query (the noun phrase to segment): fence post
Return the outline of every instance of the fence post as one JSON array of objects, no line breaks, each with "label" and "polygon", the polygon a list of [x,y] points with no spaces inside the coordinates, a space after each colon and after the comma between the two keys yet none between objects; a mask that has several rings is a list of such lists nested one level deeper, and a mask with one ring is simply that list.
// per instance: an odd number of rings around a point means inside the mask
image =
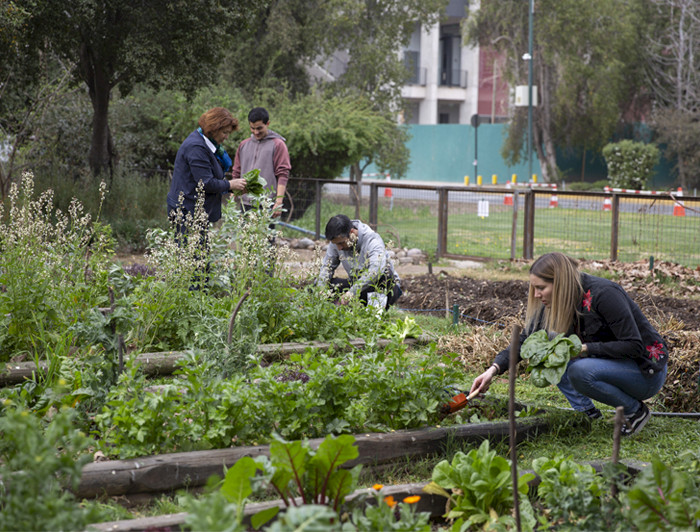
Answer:
[{"label": "fence post", "polygon": [[511,237],[511,261],[514,261],[516,257],[517,237],[517,217],[518,213],[519,193],[516,187],[514,191],[513,204],[512,226]]},{"label": "fence post", "polygon": [[524,221],[523,240],[523,258],[527,260],[533,259],[534,251],[534,231],[535,209],[535,194],[534,190],[530,189],[524,192],[524,213],[523,217]]},{"label": "fence post", "polygon": [[611,246],[610,257],[611,261],[618,261],[619,228],[619,212],[620,196],[613,192],[612,198],[611,221]]},{"label": "fence post", "polygon": [[376,230],[378,222],[378,186],[375,182],[370,185],[369,210],[369,219],[368,223]]},{"label": "fence post", "polygon": [[447,215],[448,211],[447,198],[447,190],[440,188],[437,190],[438,194],[438,221],[437,248],[436,252],[437,258],[439,258],[446,253],[447,243]]},{"label": "fence post", "polygon": [[315,181],[315,239],[319,241],[321,232],[320,230],[321,224],[321,212],[322,190],[322,184],[320,180]]}]

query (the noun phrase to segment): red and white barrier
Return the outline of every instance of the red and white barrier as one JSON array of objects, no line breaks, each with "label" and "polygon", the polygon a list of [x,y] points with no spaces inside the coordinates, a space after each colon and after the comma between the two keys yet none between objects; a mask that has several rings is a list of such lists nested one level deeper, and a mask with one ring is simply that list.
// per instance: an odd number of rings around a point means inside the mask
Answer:
[{"label": "red and white barrier", "polygon": [[658,191],[640,190],[636,190],[617,188],[605,187],[605,190],[608,191],[620,193],[636,194],[641,195],[649,195],[666,194],[666,191]]}]

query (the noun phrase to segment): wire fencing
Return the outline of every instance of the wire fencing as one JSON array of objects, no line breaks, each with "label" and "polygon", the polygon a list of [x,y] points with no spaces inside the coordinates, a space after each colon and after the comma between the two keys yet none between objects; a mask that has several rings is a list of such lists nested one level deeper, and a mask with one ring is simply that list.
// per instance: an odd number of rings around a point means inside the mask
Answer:
[{"label": "wire fencing", "polygon": [[550,251],[560,251],[575,257],[596,260],[610,259],[631,262],[653,258],[694,267],[700,266],[700,197],[680,196],[676,193],[637,194],[629,192],[577,192],[526,186],[510,187],[491,187],[405,183],[381,181],[325,181],[310,179],[295,179],[290,191],[288,221],[321,239],[327,220],[335,214],[345,214],[370,224],[387,240],[397,247],[418,248],[430,256],[460,259],[530,259]]}]

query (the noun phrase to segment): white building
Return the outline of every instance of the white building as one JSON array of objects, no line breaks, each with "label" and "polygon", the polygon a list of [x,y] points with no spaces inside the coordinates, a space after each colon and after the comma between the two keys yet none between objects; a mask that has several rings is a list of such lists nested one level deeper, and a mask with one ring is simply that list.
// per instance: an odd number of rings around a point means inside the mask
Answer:
[{"label": "white building", "polygon": [[428,27],[419,23],[404,54],[404,60],[411,73],[410,81],[402,90],[402,96],[406,100],[408,112],[404,118],[405,123],[426,125],[443,124],[469,124],[473,115],[489,116],[495,122],[506,113],[508,102],[508,88],[499,76],[494,54],[480,49],[463,46],[461,24],[468,14],[469,0],[451,0],[440,22]]},{"label": "white building", "polygon": [[[452,124],[470,124],[473,115],[480,114],[480,123],[503,121],[509,105],[509,88],[499,75],[498,58],[491,50],[463,46],[462,23],[467,16],[470,5],[469,0],[451,0],[439,22],[430,26],[417,23],[409,44],[401,53],[405,64],[410,73],[409,81],[402,89],[402,96],[406,103],[406,113],[400,119],[403,123],[421,125]],[[337,78],[347,69],[348,53],[339,50],[321,64],[316,64],[308,69],[312,79],[329,81]],[[478,8],[479,2],[472,1],[471,9]]]}]

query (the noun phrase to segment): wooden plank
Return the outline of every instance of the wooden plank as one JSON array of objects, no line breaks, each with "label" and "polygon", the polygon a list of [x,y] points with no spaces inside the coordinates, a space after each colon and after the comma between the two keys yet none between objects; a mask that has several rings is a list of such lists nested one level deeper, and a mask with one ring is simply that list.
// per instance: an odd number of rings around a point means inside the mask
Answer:
[{"label": "wooden plank", "polygon": [[[210,476],[216,474],[223,477],[225,468],[230,468],[243,456],[269,456],[269,446],[253,446],[157,455],[135,459],[98,462],[85,465],[76,495],[81,498],[159,493],[202,486]],[[500,439],[508,436],[508,423],[503,422],[462,425],[448,427],[406,430],[389,433],[378,433],[355,435],[360,457],[347,463],[346,468],[361,464],[370,466],[387,463],[399,459],[418,457],[441,452],[448,439],[479,442],[484,439]],[[541,419],[533,418],[518,424],[518,435],[521,440],[548,428],[547,423]],[[312,448],[317,448],[324,439],[320,438],[308,441]]]},{"label": "wooden plank", "polygon": [[[165,529],[169,527],[179,527],[184,524],[188,514],[183,512],[145,518],[107,522],[90,525],[89,528],[102,532],[140,532],[150,530]],[[384,496],[392,495],[396,501],[401,501],[406,497],[419,494],[421,498],[416,505],[416,511],[430,513],[432,519],[444,516],[447,500],[442,496],[424,493],[423,488],[427,483],[412,483],[384,487],[381,492]],[[251,517],[259,512],[275,506],[284,508],[280,500],[261,503],[251,503],[246,506],[244,512],[244,522],[249,523]],[[632,460],[630,461],[623,461],[632,477],[636,476],[647,464]],[[359,497],[367,495],[371,490],[365,488],[357,490],[346,498],[346,502],[350,502]],[[604,461],[589,462],[599,473],[603,469]],[[529,483],[533,488],[539,484],[540,479],[536,474],[535,478]],[[374,498],[370,495],[367,500],[368,504],[374,504]],[[533,473],[529,470],[523,470],[522,474]]]},{"label": "wooden plank", "polygon": [[[318,342],[263,344],[258,346],[257,351],[268,362],[285,357],[293,353],[304,353],[308,348],[323,350],[334,349],[341,352],[364,348],[366,344],[365,339],[358,339],[327,342]],[[185,353],[178,351],[143,353],[136,355],[136,362],[140,365],[143,372],[150,376],[169,375],[175,371],[178,362],[185,357]],[[31,378],[36,369],[35,362],[20,362],[16,363],[6,363],[0,374],[0,387],[17,384]],[[425,335],[418,339],[408,338],[403,342],[407,345],[425,344],[435,340]],[[379,347],[387,347],[392,341],[380,338],[375,344]],[[40,369],[45,371],[47,366],[45,363],[40,363]]]},{"label": "wooden plank", "polygon": [[[36,366],[34,362],[9,362],[4,364],[4,368],[0,372],[0,386],[5,386],[20,383],[31,378],[36,370]],[[39,367],[41,371],[46,371],[48,365],[45,363],[40,363]]]},{"label": "wooden plank", "polygon": [[[167,527],[178,527],[184,524],[188,514],[183,512],[152,517],[92,524],[88,528],[102,532],[139,532],[148,530],[163,529]],[[380,493],[385,496],[392,495],[397,501],[401,501],[406,497],[419,494],[421,498],[416,505],[416,511],[430,513],[432,517],[438,517],[445,513],[446,498],[437,495],[429,494],[422,492],[425,482],[399,485],[385,486]],[[252,516],[262,511],[276,506],[284,510],[284,506],[280,500],[267,502],[246,504],[244,515],[244,523],[249,524]],[[374,490],[368,489],[360,489],[345,497],[348,504],[359,497],[363,497]],[[374,504],[374,497],[370,496],[367,500],[367,504]]]}]

